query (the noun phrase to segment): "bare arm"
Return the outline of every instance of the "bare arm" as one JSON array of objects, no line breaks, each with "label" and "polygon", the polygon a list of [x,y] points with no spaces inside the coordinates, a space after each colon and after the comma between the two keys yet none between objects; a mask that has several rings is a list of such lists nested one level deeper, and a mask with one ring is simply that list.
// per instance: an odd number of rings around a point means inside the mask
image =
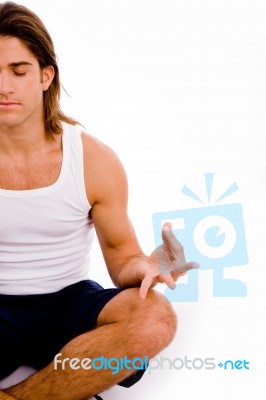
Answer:
[{"label": "bare arm", "polygon": [[[111,278],[116,286],[124,288],[129,287],[140,286],[140,296],[144,298],[149,288],[159,282],[165,282],[169,287],[173,287],[180,274],[197,265],[193,263],[185,263],[182,247],[171,231],[163,233],[164,245],[154,251],[150,257],[144,254],[139,244],[127,213],[128,191],[127,178],[123,167],[114,152],[108,147],[89,135],[83,134],[85,181],[87,195],[89,202],[92,206],[91,214],[104,258]],[[166,253],[171,262],[176,260],[179,270],[174,272],[160,275],[158,267],[158,258],[163,259]]]},{"label": "bare arm", "polygon": [[104,258],[110,275],[115,285],[122,287],[133,286],[137,286],[141,283],[139,279],[135,278],[135,281],[131,273],[127,281],[126,277],[121,278],[120,274],[128,263],[133,263],[145,256],[139,244],[134,230],[127,213],[128,193],[128,188],[126,175],[123,167],[116,155],[110,148],[93,138],[87,135],[83,135],[84,158],[85,174],[85,181],[87,196],[89,201],[92,206],[91,214]]}]

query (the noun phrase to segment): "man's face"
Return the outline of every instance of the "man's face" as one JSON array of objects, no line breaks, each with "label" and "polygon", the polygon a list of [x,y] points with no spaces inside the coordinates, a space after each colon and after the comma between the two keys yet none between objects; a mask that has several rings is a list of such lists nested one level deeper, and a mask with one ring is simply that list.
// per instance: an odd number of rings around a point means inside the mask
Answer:
[{"label": "man's face", "polygon": [[0,128],[5,129],[33,125],[43,120],[43,91],[48,89],[54,75],[53,67],[48,67],[41,70],[38,61],[34,56],[20,40],[14,37],[6,37],[0,36]]}]

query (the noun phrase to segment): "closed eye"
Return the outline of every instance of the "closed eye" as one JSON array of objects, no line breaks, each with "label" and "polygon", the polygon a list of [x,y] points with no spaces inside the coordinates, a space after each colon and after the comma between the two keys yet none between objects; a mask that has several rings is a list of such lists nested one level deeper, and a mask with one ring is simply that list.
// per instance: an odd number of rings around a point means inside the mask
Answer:
[{"label": "closed eye", "polygon": [[26,72],[21,72],[13,71],[14,75],[17,76],[25,76],[26,74]]}]

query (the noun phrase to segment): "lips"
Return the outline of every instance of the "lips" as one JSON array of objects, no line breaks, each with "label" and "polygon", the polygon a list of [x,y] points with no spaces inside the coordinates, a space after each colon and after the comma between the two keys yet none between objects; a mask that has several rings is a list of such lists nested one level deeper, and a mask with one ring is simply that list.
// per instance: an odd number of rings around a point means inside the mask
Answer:
[{"label": "lips", "polygon": [[0,106],[7,106],[18,105],[18,103],[12,102],[0,102]]},{"label": "lips", "polygon": [[16,109],[19,105],[19,103],[13,102],[0,102],[0,110],[9,110]]}]

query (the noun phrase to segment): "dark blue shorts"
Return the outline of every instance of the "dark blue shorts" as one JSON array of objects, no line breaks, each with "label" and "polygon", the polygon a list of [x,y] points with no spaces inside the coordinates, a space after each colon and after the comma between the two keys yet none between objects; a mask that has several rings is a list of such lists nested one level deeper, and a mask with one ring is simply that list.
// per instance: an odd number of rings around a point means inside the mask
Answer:
[{"label": "dark blue shorts", "polygon": [[69,286],[55,293],[31,295],[0,295],[0,353],[1,357],[0,368],[0,379],[10,374],[21,365],[29,365],[37,369],[39,369],[50,363],[62,347],[72,339],[81,334],[95,328],[99,314],[105,305],[122,290],[120,288],[104,289],[97,283],[90,280],[85,280]]},{"label": "dark blue shorts", "polygon": [[[38,369],[42,368],[50,363],[63,346],[75,337],[96,327],[98,317],[103,307],[122,290],[117,288],[104,289],[97,283],[90,280],[85,280],[69,286],[55,293],[31,295],[0,295],[0,379],[6,377],[22,365],[28,365]],[[122,386],[130,386],[140,379],[144,371],[137,371],[135,379],[130,378],[121,383]]]}]

